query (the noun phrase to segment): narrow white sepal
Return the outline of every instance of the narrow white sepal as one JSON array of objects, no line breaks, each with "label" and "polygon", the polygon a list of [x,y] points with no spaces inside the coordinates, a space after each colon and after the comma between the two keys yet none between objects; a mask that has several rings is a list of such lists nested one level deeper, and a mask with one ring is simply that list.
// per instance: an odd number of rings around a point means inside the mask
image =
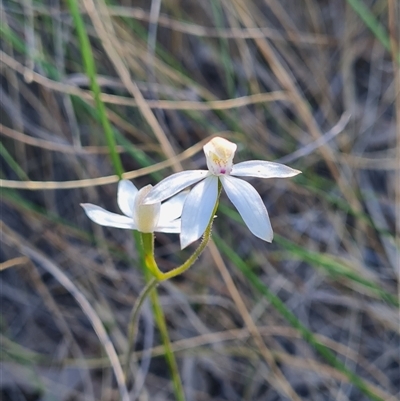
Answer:
[{"label": "narrow white sepal", "polygon": [[166,178],[153,187],[152,191],[148,194],[144,200],[144,204],[151,204],[162,201],[169,198],[187,187],[197,182],[206,177],[210,173],[206,170],[188,170],[190,171],[185,171],[174,174]]},{"label": "narrow white sepal", "polygon": [[218,195],[218,178],[215,176],[209,176],[203,181],[196,185],[189,194],[185,202],[182,213],[182,221],[180,239],[181,245],[181,249],[183,249],[193,242],[200,238],[204,232],[210,220]]},{"label": "narrow white sepal", "polygon": [[132,182],[127,180],[121,180],[118,184],[117,198],[117,202],[120,209],[126,216],[133,217],[133,209],[135,200],[138,190]]},{"label": "narrow white sepal", "polygon": [[267,210],[260,196],[253,186],[243,180],[230,176],[222,176],[220,178],[223,186],[229,198],[236,208],[251,232],[256,236],[268,242],[272,242],[273,236],[273,232]]},{"label": "narrow white sepal", "polygon": [[137,229],[132,218],[113,213],[106,210],[98,206],[91,204],[87,203],[85,204],[81,204],[87,216],[94,222],[100,225],[105,226],[126,229]]},{"label": "narrow white sepal", "polygon": [[231,175],[238,176],[246,176],[262,178],[283,178],[292,177],[302,172],[282,164],[272,162],[255,160],[250,160],[252,161],[247,161],[236,164],[232,167]]}]

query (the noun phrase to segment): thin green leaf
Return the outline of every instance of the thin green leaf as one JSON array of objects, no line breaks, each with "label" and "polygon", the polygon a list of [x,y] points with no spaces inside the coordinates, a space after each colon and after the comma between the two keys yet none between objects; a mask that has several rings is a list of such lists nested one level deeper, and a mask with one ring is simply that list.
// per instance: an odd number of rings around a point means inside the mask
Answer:
[{"label": "thin green leaf", "polygon": [[292,326],[297,329],[304,339],[329,363],[335,368],[342,373],[356,386],[365,394],[375,401],[385,401],[377,395],[371,390],[366,382],[355,373],[351,371],[336,357],[332,351],[318,341],[312,332],[302,324],[290,310],[286,306],[249,268],[243,259],[218,236],[214,233],[213,237],[217,246],[222,252],[244,275],[255,289],[259,291]]},{"label": "thin green leaf", "polygon": [[[379,40],[386,50],[391,51],[391,47],[389,35],[379,22],[377,20],[372,12],[368,8],[361,0],[346,0],[349,4],[362,20],[365,24],[373,33],[378,40]],[[395,54],[396,60],[400,65],[400,53],[396,55]]]},{"label": "thin green leaf", "polygon": [[101,90],[96,77],[97,74],[93,55],[90,43],[82,17],[79,10],[79,6],[77,0],[68,0],[68,3],[70,10],[77,32],[78,36],[85,69],[90,81],[90,86],[93,93],[95,102],[104,131],[107,142],[112,163],[116,173],[121,179],[123,172],[123,167],[119,155],[116,150],[116,144],[112,128],[107,116],[105,106],[101,98]]},{"label": "thin green leaf", "polygon": [[[274,234],[274,241],[281,245],[296,258],[311,264],[315,267],[321,269],[333,278],[344,277],[363,286],[378,296],[383,300],[394,306],[399,307],[399,302],[396,296],[391,294],[372,281],[362,277],[345,265],[329,255],[324,255],[317,252],[313,252],[299,246],[275,233]],[[223,204],[220,204],[220,210],[231,218],[244,225],[243,221],[237,212]]]},{"label": "thin green leaf", "polygon": [[25,172],[14,159],[12,156],[4,146],[2,142],[0,142],[0,154],[9,165],[16,174],[21,180],[29,180],[29,178]]}]

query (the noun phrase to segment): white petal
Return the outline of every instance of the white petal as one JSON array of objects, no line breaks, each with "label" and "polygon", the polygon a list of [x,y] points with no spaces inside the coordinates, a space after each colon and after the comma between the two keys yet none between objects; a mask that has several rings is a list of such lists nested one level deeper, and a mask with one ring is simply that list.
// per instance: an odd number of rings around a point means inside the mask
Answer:
[{"label": "white petal", "polygon": [[118,190],[117,199],[118,205],[121,211],[127,216],[132,217],[133,213],[134,202],[138,191],[134,184],[130,181],[126,180],[120,180],[118,186]]},{"label": "white petal", "polygon": [[190,191],[183,191],[165,202],[161,205],[159,225],[169,222],[171,222],[181,216],[184,203],[189,192]]},{"label": "white petal", "polygon": [[178,219],[171,222],[167,222],[162,224],[159,224],[155,229],[155,231],[159,232],[170,233],[180,233],[181,229],[181,219]]},{"label": "white petal", "polygon": [[166,178],[157,184],[147,196],[144,201],[145,204],[150,204],[162,201],[174,195],[189,186],[199,181],[204,178],[209,174],[207,170],[190,170],[188,171],[180,172],[172,175]]},{"label": "white petal", "polygon": [[218,178],[214,176],[209,176],[203,181],[196,185],[189,194],[185,202],[182,214],[182,226],[180,238],[181,244],[181,250],[187,246],[201,237],[205,230],[210,220],[217,199],[218,191]]},{"label": "white petal", "polygon": [[282,164],[272,162],[255,160],[250,161],[242,162],[234,165],[231,172],[231,175],[240,176],[246,176],[262,178],[283,178],[292,177],[302,172]]},{"label": "white petal", "polygon": [[89,218],[94,222],[100,225],[105,226],[126,229],[137,229],[132,218],[110,212],[98,206],[91,204],[86,203],[81,205]]},{"label": "white petal", "polygon": [[253,186],[243,180],[230,176],[222,176],[220,178],[223,186],[229,198],[237,209],[250,231],[256,236],[268,242],[271,242],[273,238],[273,233],[268,213],[260,196]]}]

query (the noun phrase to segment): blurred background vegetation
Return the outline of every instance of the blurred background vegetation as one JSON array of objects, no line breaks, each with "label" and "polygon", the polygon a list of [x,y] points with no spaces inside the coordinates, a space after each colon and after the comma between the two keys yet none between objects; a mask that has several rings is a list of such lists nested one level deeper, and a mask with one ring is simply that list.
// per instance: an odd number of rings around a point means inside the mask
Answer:
[{"label": "blurred background vegetation", "polygon": [[[193,267],[182,276],[161,285],[158,290],[187,401],[294,400],[398,400],[400,395],[399,314],[399,208],[399,137],[400,109],[399,4],[397,0],[148,0],[1,1],[1,144],[1,242],[0,399],[5,400],[118,400],[123,394],[118,378],[118,359],[110,359],[110,343],[122,360],[127,347],[127,328],[131,309],[145,282],[133,236],[127,231],[96,226],[84,215],[79,203],[90,202],[116,212],[117,178],[123,173],[139,187],[158,181],[177,170],[206,167],[202,147],[213,134],[221,135],[238,144],[235,162],[253,159],[280,161],[304,172],[293,179],[250,180],[265,200],[276,236],[271,245],[252,236],[224,195],[214,225],[214,241]],[[150,304],[144,304],[135,348],[136,366],[128,391],[132,400],[176,400],[174,390]],[[192,248],[180,252],[177,235],[156,235],[157,261],[165,271],[184,261]]]}]

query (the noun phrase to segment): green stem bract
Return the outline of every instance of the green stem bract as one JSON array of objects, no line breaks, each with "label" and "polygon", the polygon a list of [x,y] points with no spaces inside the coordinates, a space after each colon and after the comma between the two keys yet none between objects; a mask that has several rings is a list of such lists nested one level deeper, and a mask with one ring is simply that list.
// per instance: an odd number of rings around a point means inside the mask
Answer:
[{"label": "green stem bract", "polygon": [[79,10],[78,2],[75,0],[68,0],[69,7],[77,32],[81,49],[84,67],[90,81],[90,87],[93,93],[96,106],[99,113],[101,123],[103,127],[112,163],[115,171],[119,178],[122,179],[123,169],[119,155],[116,150],[116,144],[112,129],[106,113],[106,109],[101,97],[101,91],[96,78],[96,68],[92,50],[82,17]]}]

